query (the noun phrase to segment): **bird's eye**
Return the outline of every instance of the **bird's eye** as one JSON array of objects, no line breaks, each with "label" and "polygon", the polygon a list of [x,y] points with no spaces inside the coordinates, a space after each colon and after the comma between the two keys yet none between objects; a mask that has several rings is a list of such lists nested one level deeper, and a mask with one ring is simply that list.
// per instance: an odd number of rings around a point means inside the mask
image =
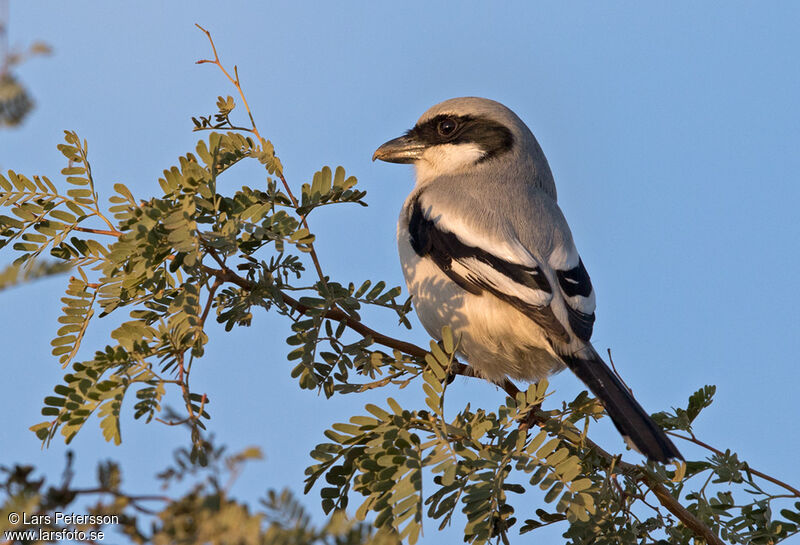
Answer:
[{"label": "bird's eye", "polygon": [[452,134],[456,130],[457,124],[455,120],[451,118],[446,118],[438,123],[437,130],[441,136],[448,136]]}]

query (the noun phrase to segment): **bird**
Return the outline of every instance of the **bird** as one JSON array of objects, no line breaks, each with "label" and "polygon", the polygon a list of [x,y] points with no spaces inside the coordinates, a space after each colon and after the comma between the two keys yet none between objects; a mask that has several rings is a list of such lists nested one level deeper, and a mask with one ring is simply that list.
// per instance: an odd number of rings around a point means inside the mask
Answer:
[{"label": "bird", "polygon": [[589,274],[577,250],[568,224],[557,202],[556,185],[546,157],[530,129],[509,107],[480,96],[448,99],[428,109],[410,130],[378,147],[372,159],[415,166],[415,185],[402,206],[398,222],[397,241],[403,273],[419,320],[432,338],[441,340],[443,326],[449,326],[458,343],[458,351],[478,375],[498,385],[507,379],[537,382],[568,367],[599,400],[628,445],[651,461],[666,463],[684,457],[590,343],[595,319],[595,294]]}]

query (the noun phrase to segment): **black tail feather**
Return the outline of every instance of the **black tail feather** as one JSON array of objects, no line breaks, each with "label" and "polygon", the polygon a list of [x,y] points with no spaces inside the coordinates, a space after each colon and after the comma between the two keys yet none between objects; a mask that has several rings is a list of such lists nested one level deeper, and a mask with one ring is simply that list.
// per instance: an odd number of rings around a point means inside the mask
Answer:
[{"label": "black tail feather", "polygon": [[561,356],[568,368],[584,382],[592,392],[602,403],[606,411],[621,434],[627,439],[629,444],[650,460],[665,463],[672,459],[683,459],[681,454],[664,432],[645,411],[619,379],[592,348],[587,349],[580,356]]}]

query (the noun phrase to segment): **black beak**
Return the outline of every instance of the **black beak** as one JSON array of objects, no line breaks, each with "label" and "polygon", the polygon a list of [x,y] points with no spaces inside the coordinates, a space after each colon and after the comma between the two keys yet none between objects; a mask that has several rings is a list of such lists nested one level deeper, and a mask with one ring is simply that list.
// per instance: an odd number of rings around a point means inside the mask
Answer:
[{"label": "black beak", "polygon": [[415,162],[419,159],[426,148],[425,145],[419,142],[409,135],[405,135],[386,142],[377,149],[373,155],[372,160],[378,159],[388,162],[406,164]]}]

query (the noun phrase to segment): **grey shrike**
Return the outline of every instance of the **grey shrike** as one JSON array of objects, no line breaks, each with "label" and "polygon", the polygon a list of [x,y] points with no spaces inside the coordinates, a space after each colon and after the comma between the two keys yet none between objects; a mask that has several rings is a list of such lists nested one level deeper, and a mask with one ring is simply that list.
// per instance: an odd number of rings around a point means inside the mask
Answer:
[{"label": "grey shrike", "polygon": [[416,171],[416,186],[403,204],[398,226],[398,245],[404,275],[421,323],[434,338],[440,338],[442,326],[449,325],[460,342],[459,351],[479,375],[497,384],[506,378],[537,381],[567,367],[598,397],[627,443],[651,460],[665,462],[683,456],[589,344],[595,318],[595,296],[589,276],[575,246],[567,223],[557,203],[556,189],[549,165],[532,132],[511,110],[497,102],[482,98],[467,97],[448,100],[430,108],[405,135],[387,142],[378,148],[372,158],[395,163],[413,163]]}]

